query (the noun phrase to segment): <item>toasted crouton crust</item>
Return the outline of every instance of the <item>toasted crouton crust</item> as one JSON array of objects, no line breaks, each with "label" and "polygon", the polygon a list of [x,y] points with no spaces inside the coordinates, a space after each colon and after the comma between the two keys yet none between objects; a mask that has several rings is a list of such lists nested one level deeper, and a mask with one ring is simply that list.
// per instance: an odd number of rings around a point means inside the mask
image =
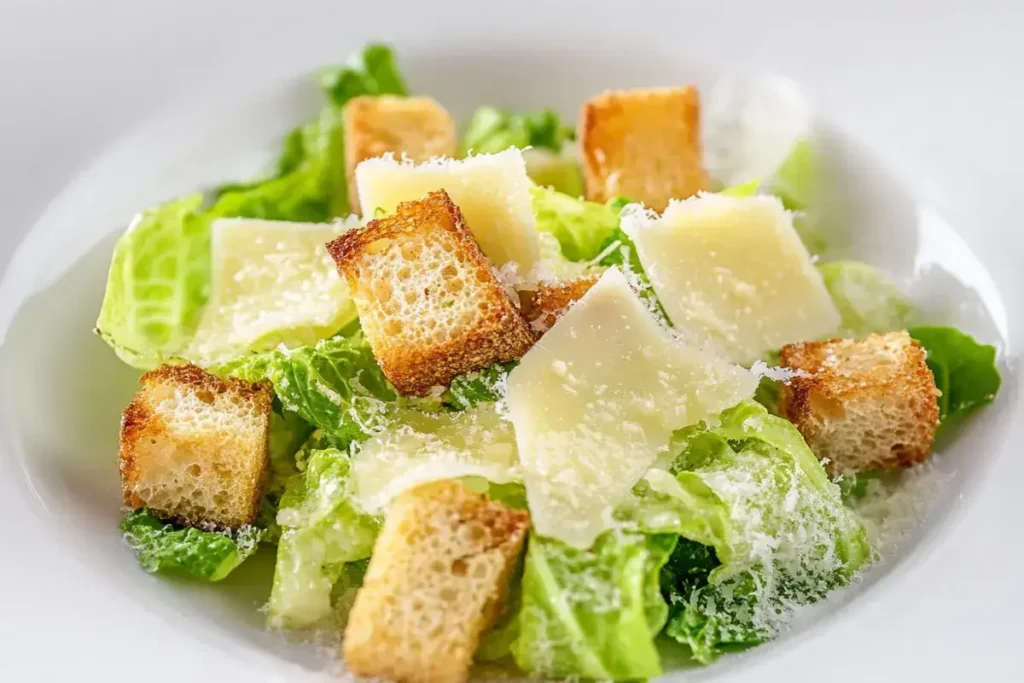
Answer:
[{"label": "toasted crouton crust", "polygon": [[562,314],[575,302],[581,298],[600,278],[595,275],[552,284],[540,283],[532,290],[519,291],[523,314],[535,332],[542,333],[551,328]]},{"label": "toasted crouton crust", "polygon": [[356,166],[365,159],[377,157],[389,152],[399,156],[403,155],[417,162],[423,162],[437,156],[455,156],[457,151],[456,123],[443,106],[431,97],[361,96],[348,101],[343,110],[343,121],[345,140],[345,164],[351,208],[357,212],[360,205],[354,171]]},{"label": "toasted crouton crust", "polygon": [[587,199],[602,203],[621,195],[640,202],[657,211],[663,211],[671,198],[683,199],[709,188],[709,180],[702,164],[700,134],[700,104],[698,91],[690,86],[671,88],[607,92],[589,99],[582,107],[579,128],[579,146],[584,174]]},{"label": "toasted crouton crust", "polygon": [[780,408],[784,416],[795,424],[817,457],[828,460],[827,467],[834,474],[877,469],[905,468],[925,460],[930,452],[939,417],[938,390],[931,372],[925,363],[926,353],[917,341],[903,331],[881,335],[873,334],[862,340],[834,339],[785,345],[780,354],[782,367],[803,371],[782,388]]},{"label": "toasted crouton crust", "polygon": [[140,377],[141,388],[122,415],[119,462],[125,506],[135,509],[146,507],[160,518],[209,529],[234,529],[252,522],[258,513],[269,456],[269,427],[272,396],[269,384],[251,384],[235,378],[221,379],[194,365],[164,365]]},{"label": "toasted crouton crust", "polygon": [[420,486],[404,493],[393,503],[377,539],[363,585],[357,594],[344,635],[343,650],[347,669],[360,676],[416,683],[454,683],[465,681],[482,632],[493,623],[502,610],[509,582],[529,526],[528,512],[507,508],[452,481],[439,481]]},{"label": "toasted crouton crust", "polygon": [[363,229],[348,231],[327,245],[350,288],[366,337],[385,375],[403,395],[425,395],[433,386],[447,386],[456,376],[502,362],[517,360],[531,347],[534,338],[527,323],[500,282],[451,199],[443,190],[430,193],[420,201],[400,203],[395,214],[369,222]]}]

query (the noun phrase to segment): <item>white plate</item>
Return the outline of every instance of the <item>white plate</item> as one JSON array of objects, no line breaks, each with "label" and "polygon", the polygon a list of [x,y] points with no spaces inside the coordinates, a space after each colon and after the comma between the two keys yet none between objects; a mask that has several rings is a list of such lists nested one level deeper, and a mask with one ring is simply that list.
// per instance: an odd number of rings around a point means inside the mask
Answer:
[{"label": "white plate", "polygon": [[135,378],[91,332],[113,240],[135,209],[179,193],[256,170],[272,154],[279,135],[314,112],[318,97],[306,77],[316,66],[339,61],[369,38],[395,43],[413,89],[434,95],[463,117],[476,102],[532,108],[552,104],[570,114],[584,97],[606,87],[693,81],[707,85],[719,73],[770,72],[793,76],[821,106],[835,169],[853,200],[842,214],[852,233],[850,253],[884,267],[904,281],[929,308],[1001,347],[1004,386],[999,398],[945,449],[938,468],[950,481],[910,543],[849,596],[781,640],[687,677],[759,681],[1018,679],[1024,672],[1016,636],[1024,606],[1019,520],[1024,519],[1024,461],[1020,457],[1019,350],[1024,340],[1024,243],[1019,218],[1024,111],[1022,11],[1005,2],[959,11],[956,3],[847,3],[826,8],[822,2],[701,4],[590,1],[585,12],[556,3],[371,3],[246,1],[151,3],[108,0],[89,3],[8,3],[0,27],[0,216],[0,262],[7,266],[0,288],[0,546],[3,550],[0,679],[54,680],[95,673],[163,680],[302,680],[320,677],[325,655],[264,633],[256,607],[266,596],[266,567],[248,563],[218,588],[146,576],[119,540],[115,425]]}]

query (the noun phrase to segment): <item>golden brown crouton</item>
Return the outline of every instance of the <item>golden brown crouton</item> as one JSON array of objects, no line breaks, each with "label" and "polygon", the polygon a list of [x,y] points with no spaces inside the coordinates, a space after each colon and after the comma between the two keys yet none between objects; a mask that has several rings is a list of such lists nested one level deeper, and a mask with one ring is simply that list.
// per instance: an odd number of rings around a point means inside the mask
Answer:
[{"label": "golden brown crouton", "polygon": [[399,203],[396,214],[371,221],[363,229],[347,231],[327,246],[347,282],[367,338],[384,374],[403,395],[424,395],[434,386],[447,386],[456,376],[502,362],[517,360],[533,345],[533,334],[467,227],[461,213],[443,190],[430,193],[420,201]]},{"label": "golden brown crouton", "polygon": [[164,365],[140,377],[141,388],[123,414],[120,441],[120,468],[125,505],[135,509],[145,507],[163,519],[208,529],[235,529],[254,520],[260,504],[268,460],[271,391],[268,385],[247,383],[233,378],[221,379],[193,365]]},{"label": "golden brown crouton", "polygon": [[453,119],[443,106],[431,97],[359,96],[347,102],[343,110],[344,141],[346,174],[351,205],[356,212],[360,206],[354,171],[356,166],[365,159],[377,157],[389,152],[399,157],[403,154],[414,161],[423,162],[437,156],[455,156],[457,151],[456,127]]},{"label": "golden brown crouton", "polygon": [[347,669],[360,676],[412,683],[453,683],[465,681],[482,632],[493,624],[502,609],[509,581],[529,527],[529,514],[489,500],[454,481],[440,481],[419,486],[400,495],[393,504],[378,536],[363,584],[355,598],[344,635],[343,648]]},{"label": "golden brown crouton", "polygon": [[587,200],[603,203],[619,195],[638,201],[659,212],[665,209],[670,198],[683,199],[709,187],[709,181],[702,164],[699,120],[700,106],[698,91],[690,86],[645,90],[611,91],[594,97],[583,104],[579,126],[579,146],[584,174]]},{"label": "golden brown crouton", "polygon": [[568,308],[572,304],[583,296],[599,278],[595,275],[552,284],[540,283],[532,290],[524,290],[519,292],[523,313],[536,333],[546,332]]},{"label": "golden brown crouton", "polygon": [[931,372],[925,362],[926,353],[917,341],[902,331],[881,335],[873,334],[862,340],[836,339],[785,345],[781,351],[781,366],[802,372],[781,389],[781,407],[782,415],[794,422],[817,457],[828,460],[827,467],[834,474],[876,469],[891,469],[907,467],[925,460],[930,452],[939,417],[938,390]]}]

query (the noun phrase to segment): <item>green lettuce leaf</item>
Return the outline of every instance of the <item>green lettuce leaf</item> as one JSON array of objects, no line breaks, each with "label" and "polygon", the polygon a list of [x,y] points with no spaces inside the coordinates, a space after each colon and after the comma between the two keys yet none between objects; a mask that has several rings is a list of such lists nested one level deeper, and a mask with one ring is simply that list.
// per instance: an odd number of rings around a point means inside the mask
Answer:
[{"label": "green lettuce leaf", "polygon": [[140,565],[147,572],[169,572],[209,581],[220,581],[255,551],[264,531],[253,527],[244,527],[233,533],[206,531],[190,527],[180,528],[163,522],[144,510],[130,512],[122,521],[121,526],[125,538],[134,550]]},{"label": "green lettuce leaf", "polygon": [[685,537],[681,537],[670,557],[661,570],[660,579],[661,585],[667,589],[663,592],[665,599],[674,607],[679,606],[674,602],[681,596],[687,596],[707,586],[712,571],[721,565],[716,555],[714,547],[693,541]]},{"label": "green lettuce leaf", "polygon": [[524,151],[523,155],[528,176],[537,186],[551,189],[571,197],[580,197],[584,192],[583,174],[577,158],[571,148],[567,147],[561,153],[539,148],[531,148]]},{"label": "green lettuce leaf", "polygon": [[[519,620],[522,609],[522,580],[524,569],[524,557],[520,555],[509,581],[509,590],[503,611],[495,625],[483,634],[481,641],[474,654],[474,661],[481,663],[500,662],[511,659],[513,645],[519,636]],[[525,490],[520,484],[490,484],[488,493],[492,499],[508,505],[510,501],[502,499],[502,493],[506,494],[515,488],[520,491],[512,497],[513,508],[526,509]],[[516,505],[521,502],[522,506]],[[485,485],[489,484],[484,480]]]},{"label": "green lettuce leaf", "polygon": [[554,540],[536,536],[530,536],[522,584],[522,605],[518,621],[518,636],[512,644],[513,657],[520,668],[536,677],[573,677],[616,680],[645,678],[660,675],[662,670],[654,639],[666,621],[667,608],[659,587],[659,573],[675,546],[676,536],[613,532],[600,536],[591,550],[580,551]]},{"label": "green lettuce leaf", "polygon": [[485,106],[477,109],[467,123],[462,145],[463,155],[497,153],[513,147],[523,150],[528,175],[539,187],[549,187],[573,197],[577,197],[583,193],[583,179],[579,164],[568,145],[574,138],[574,130],[569,126],[564,125],[556,113],[550,110],[524,114],[517,114],[492,106]]},{"label": "green lettuce leaf", "polygon": [[323,70],[318,77],[329,101],[316,120],[291,131],[284,140],[281,154],[271,173],[252,182],[220,186],[211,193],[212,203],[206,206],[200,193],[173,200],[142,212],[116,244],[98,322],[97,331],[126,363],[144,370],[181,356],[192,338],[208,298],[211,280],[210,225],[216,218],[235,217],[306,222],[326,221],[350,213],[345,182],[341,106],[351,97],[363,94],[406,93],[390,49],[376,44],[366,47],[347,67]]},{"label": "green lettuce leaf", "polygon": [[[781,395],[782,382],[767,376],[762,376],[754,395],[753,399],[764,407],[773,415],[780,415],[780,407],[779,402]],[[769,368],[779,367],[781,361],[779,350],[769,350],[762,355],[762,359]]]},{"label": "green lettuce leaf", "polygon": [[334,207],[345,196],[343,176],[337,161],[340,150],[340,125],[331,113],[329,127],[322,123],[310,124],[317,151],[289,174],[245,189],[225,191],[210,208],[203,210],[201,195],[193,195],[166,203],[143,212],[116,244],[97,326],[98,332],[126,363],[144,370],[181,355],[191,340],[208,297],[211,279],[210,249],[211,243],[210,224],[218,217],[240,217],[298,221],[324,221],[347,210],[347,205]]},{"label": "green lettuce leaf", "polygon": [[719,194],[736,198],[744,198],[756,196],[761,187],[761,182],[755,179],[741,184],[726,188],[718,192]]},{"label": "green lettuce leaf", "polygon": [[303,419],[296,413],[276,405],[271,415],[269,439],[269,469],[270,475],[267,487],[268,492],[282,492],[289,478],[298,473],[295,455],[312,434],[314,427]]},{"label": "green lettuce leaf", "polygon": [[770,192],[780,198],[787,209],[795,211],[806,210],[814,204],[819,194],[820,170],[813,143],[806,137],[795,143],[789,154],[775,172],[769,183]]},{"label": "green lettuce leaf", "polygon": [[909,329],[910,335],[921,343],[927,352],[927,363],[932,372],[941,395],[939,399],[940,417],[940,433],[963,422],[977,409],[993,401],[1001,385],[1001,377],[996,364],[996,350],[994,346],[980,344],[969,335],[951,327],[939,326],[922,326]]},{"label": "green lettuce leaf", "polygon": [[342,567],[339,577],[335,582],[331,592],[331,598],[334,624],[342,628],[347,621],[357,593],[363,582],[369,563],[369,558],[347,563]]},{"label": "green lettuce leaf", "polygon": [[536,216],[538,230],[549,233],[558,240],[563,256],[572,261],[590,261],[599,255],[611,236],[618,231],[619,221],[617,212],[608,206],[575,198],[548,188],[534,186],[531,190],[533,210]]},{"label": "green lettuce leaf", "polygon": [[122,360],[135,367],[150,368],[179,353],[187,344],[198,322],[209,289],[210,245],[209,221],[198,211],[203,198],[197,194],[174,200],[147,210],[138,215],[115,246],[104,297],[97,323],[97,331],[106,342],[112,346]]},{"label": "green lettuce leaf", "polygon": [[349,214],[342,157],[343,134],[340,110],[326,106],[316,119],[291,131],[282,143],[282,152],[270,175],[248,183],[222,185],[212,192],[217,199],[211,211],[216,217],[244,217],[303,222],[319,222]]},{"label": "green lettuce leaf", "polygon": [[[617,224],[614,230],[603,242],[599,251],[598,265],[605,267],[618,267],[633,280],[632,284],[649,310],[667,326],[671,327],[671,321],[657,297],[638,255],[635,245],[632,240]],[[627,197],[616,197],[609,201],[607,206],[618,215],[624,207],[632,203]]]},{"label": "green lettuce leaf", "polygon": [[820,216],[821,190],[821,170],[815,146],[810,138],[802,138],[795,143],[788,155],[766,184],[767,191],[779,197],[786,209],[795,212],[793,224],[805,245],[812,254],[820,254],[825,251],[827,244]]},{"label": "green lettuce leaf", "polygon": [[291,411],[305,421],[324,430],[340,443],[363,439],[386,423],[389,403],[397,398],[380,369],[369,346],[360,332],[347,337],[337,336],[310,346],[289,350],[277,350],[240,359],[215,369],[218,374],[235,376],[251,382],[267,379],[273,384],[278,399],[286,410]]},{"label": "green lettuce leaf", "polygon": [[548,109],[533,113],[517,114],[494,106],[482,106],[475,111],[466,125],[466,131],[463,138],[463,153],[490,154],[501,152],[511,147],[522,149],[531,147],[560,152],[566,142],[572,141],[575,136],[572,127],[564,125],[555,111]]},{"label": "green lettuce leaf", "polygon": [[516,363],[499,363],[477,372],[468,373],[454,379],[442,397],[442,401],[445,406],[457,410],[468,410],[480,403],[500,401],[504,396],[504,387],[508,374]]},{"label": "green lettuce leaf", "polygon": [[345,65],[321,69],[318,75],[319,84],[333,106],[339,109],[352,98],[364,95],[407,95],[408,91],[405,81],[397,65],[397,60],[391,48],[382,44],[369,44],[358,53],[350,58]]},{"label": "green lettuce leaf", "polygon": [[350,502],[349,472],[350,464],[348,454],[335,448],[309,452],[303,472],[291,478],[281,499],[277,520],[282,529],[268,614],[269,623],[276,628],[305,628],[322,624],[334,615],[331,598],[335,584],[345,571],[345,565],[369,557],[379,529],[380,520],[358,512]]},{"label": "green lettuce leaf", "polygon": [[267,543],[275,544],[279,541],[281,530],[276,521],[280,500],[289,480],[299,472],[296,459],[296,455],[312,434],[314,427],[291,411],[285,410],[279,405],[279,401],[275,400],[275,405],[271,415],[269,441],[269,477],[257,520],[255,525],[266,530],[262,540]]},{"label": "green lettuce leaf", "polygon": [[[759,643],[774,637],[787,622],[796,607],[817,602],[833,590],[849,583],[859,569],[872,560],[873,554],[863,525],[844,507],[841,495],[791,422],[771,415],[757,403],[745,402],[720,414],[718,426],[698,425],[679,432],[674,444],[679,450],[670,472],[648,473],[647,482],[656,495],[648,494],[663,510],[638,514],[627,506],[623,515],[641,531],[668,532],[674,524],[680,536],[714,550],[714,567],[709,553],[691,559],[674,558],[671,571],[662,573],[663,587],[671,609],[666,634],[691,647],[695,660],[707,664],[723,651]],[[686,581],[671,583],[678,576],[688,577]],[[672,498],[679,506],[673,514]]]},{"label": "green lettuce leaf", "polygon": [[885,333],[905,329],[911,325],[916,315],[916,310],[906,295],[883,274],[869,265],[855,261],[837,261],[817,265],[825,285],[842,317],[840,334],[845,337],[859,338],[872,333]]}]

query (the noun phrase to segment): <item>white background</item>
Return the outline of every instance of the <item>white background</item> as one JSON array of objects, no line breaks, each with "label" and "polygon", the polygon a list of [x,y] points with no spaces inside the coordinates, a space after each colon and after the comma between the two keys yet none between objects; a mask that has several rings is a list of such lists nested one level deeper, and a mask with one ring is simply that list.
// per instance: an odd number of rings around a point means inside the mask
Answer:
[{"label": "white background", "polygon": [[[7,0],[0,11],[0,266],[52,197],[112,143],[174,101],[230,81],[258,82],[262,74],[295,72],[296,66],[337,62],[366,39],[379,38],[396,44],[441,42],[455,36],[489,46],[563,36],[568,46],[582,39],[615,52],[679,46],[724,64],[757,64],[795,77],[823,104],[831,119],[876,150],[956,227],[994,276],[1010,315],[1010,335],[1019,349],[1022,340],[1021,215],[1024,137],[1024,4],[1009,2],[698,2],[590,2],[583,12],[555,2],[384,2],[254,1]],[[1018,442],[1008,444],[977,487],[954,511],[946,530],[838,618],[777,648],[751,671],[731,667],[722,672],[761,681],[961,680],[1024,681],[1024,649],[1019,643],[1024,615],[1024,462]],[[88,578],[54,545],[34,542],[46,533],[18,499],[0,498],[0,542],[5,564],[0,639],[0,670],[5,680],[56,680],[73,674],[173,680],[274,680],[285,677],[265,661],[219,659],[216,646],[181,640],[177,628],[156,614],[133,615],[129,634],[121,628],[123,601],[116,589]]]}]

